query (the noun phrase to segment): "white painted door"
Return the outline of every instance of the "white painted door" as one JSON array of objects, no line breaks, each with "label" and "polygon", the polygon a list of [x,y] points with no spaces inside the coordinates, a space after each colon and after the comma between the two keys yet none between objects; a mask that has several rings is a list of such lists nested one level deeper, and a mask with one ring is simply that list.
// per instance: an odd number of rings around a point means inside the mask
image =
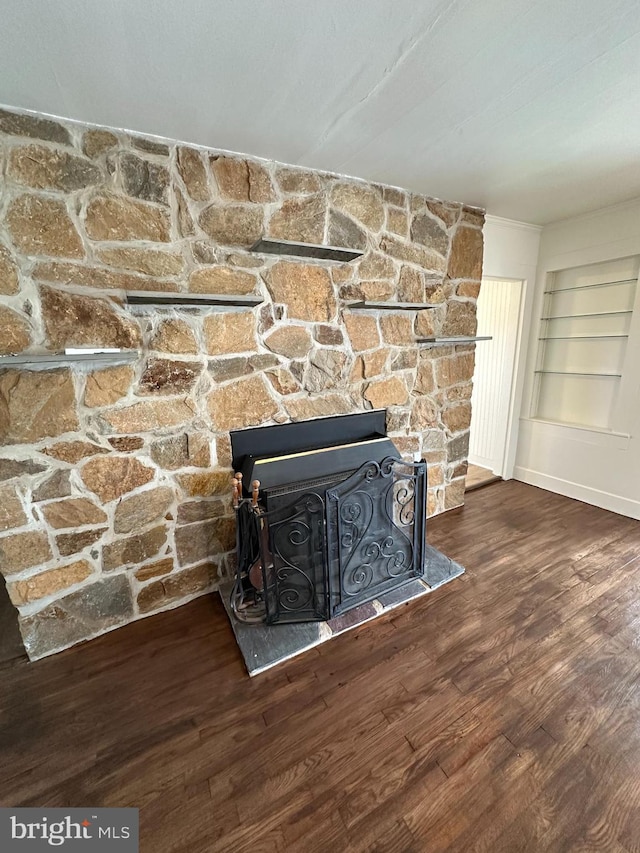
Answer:
[{"label": "white painted door", "polygon": [[490,469],[496,476],[504,476],[505,470],[507,435],[511,416],[515,361],[519,335],[523,282],[519,280],[493,279],[483,278],[477,305],[478,328],[476,333],[480,336],[491,335],[492,341],[477,342],[473,385],[469,459],[471,463]]}]

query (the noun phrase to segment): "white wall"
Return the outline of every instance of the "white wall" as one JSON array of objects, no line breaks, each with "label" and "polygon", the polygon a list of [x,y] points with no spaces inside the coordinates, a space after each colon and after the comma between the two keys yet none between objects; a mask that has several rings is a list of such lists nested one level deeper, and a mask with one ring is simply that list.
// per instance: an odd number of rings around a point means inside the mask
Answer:
[{"label": "white wall", "polygon": [[506,451],[502,475],[504,479],[513,478],[519,430],[519,419],[525,382],[526,354],[528,349],[536,274],[541,227],[488,215],[484,229],[484,245],[483,278],[494,279],[515,279],[523,281],[523,293],[514,371],[514,383],[509,407]]},{"label": "white wall", "polygon": [[544,291],[548,274],[553,271],[640,254],[640,199],[543,227],[540,240],[537,278],[530,315],[525,382],[514,476],[522,481],[640,519],[640,286],[637,291],[617,406],[609,430],[601,430],[547,423],[530,417],[534,387],[534,372]]}]

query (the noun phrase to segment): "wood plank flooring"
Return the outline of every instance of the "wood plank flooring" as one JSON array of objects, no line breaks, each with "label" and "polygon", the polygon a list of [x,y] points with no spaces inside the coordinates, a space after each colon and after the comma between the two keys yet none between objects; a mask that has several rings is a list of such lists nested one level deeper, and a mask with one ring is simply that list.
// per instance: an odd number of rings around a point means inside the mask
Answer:
[{"label": "wood plank flooring", "polygon": [[468,568],[466,575],[432,594],[252,680],[247,677],[220,601],[213,596],[137,623],[35,665],[16,660],[0,667],[0,804],[18,806],[139,806],[142,853],[240,853],[250,851],[421,853],[484,851],[640,851],[640,523],[510,480],[468,494],[466,507],[429,522],[429,541]]}]

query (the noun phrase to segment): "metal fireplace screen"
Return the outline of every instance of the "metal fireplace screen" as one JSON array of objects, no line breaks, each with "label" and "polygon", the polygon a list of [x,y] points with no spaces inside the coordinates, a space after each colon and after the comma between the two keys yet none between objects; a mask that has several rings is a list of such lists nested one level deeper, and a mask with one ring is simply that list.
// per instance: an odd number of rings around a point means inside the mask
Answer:
[{"label": "metal fireplace screen", "polygon": [[253,587],[264,609],[264,620],[269,624],[318,620],[326,620],[423,574],[426,504],[426,462],[407,463],[388,456],[381,461],[369,461],[347,476],[318,478],[283,489],[275,489],[265,495],[267,510],[255,500],[241,502],[238,508],[238,582]]}]

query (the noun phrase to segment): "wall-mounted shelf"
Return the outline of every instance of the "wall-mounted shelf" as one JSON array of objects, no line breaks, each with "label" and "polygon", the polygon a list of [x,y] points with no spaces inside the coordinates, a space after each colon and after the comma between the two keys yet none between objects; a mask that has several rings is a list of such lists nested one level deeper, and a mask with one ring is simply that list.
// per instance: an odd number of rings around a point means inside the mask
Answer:
[{"label": "wall-mounted shelf", "polygon": [[209,294],[205,295],[195,294],[185,294],[160,292],[130,291],[125,296],[128,305],[148,305],[167,306],[176,308],[185,307],[207,307],[211,306],[226,307],[255,307],[265,300],[260,296],[236,296]]},{"label": "wall-mounted shelf", "polygon": [[306,243],[294,241],[280,240],[269,238],[262,238],[250,247],[249,251],[260,254],[272,254],[331,261],[342,263],[347,263],[363,256],[364,252],[360,250],[343,247]]},{"label": "wall-mounted shelf", "polygon": [[608,287],[616,285],[636,283],[637,279],[623,279],[623,280],[600,282],[600,283],[580,285],[563,288],[552,289],[543,291],[546,294],[552,294],[597,288]]},{"label": "wall-mounted shelf", "polygon": [[0,368],[16,366],[27,367],[33,369],[54,367],[80,363],[101,364],[119,364],[131,362],[138,359],[140,353],[136,350],[124,350],[116,352],[93,352],[89,350],[87,352],[59,353],[51,353],[41,354],[27,353],[15,355],[0,356]]},{"label": "wall-mounted shelf", "polygon": [[397,310],[409,311],[428,310],[437,307],[437,304],[423,303],[384,302],[373,302],[362,300],[346,303],[345,307],[351,310],[382,310],[399,311]]},{"label": "wall-mounted shelf", "polygon": [[585,313],[567,314],[563,315],[547,316],[541,317],[541,320],[548,321],[563,319],[586,318],[593,317],[624,315],[629,315],[634,312],[631,310],[624,310],[620,311],[609,311]]},{"label": "wall-mounted shelf", "polygon": [[429,338],[422,338],[416,339],[416,343],[427,346],[452,345],[475,343],[481,341],[492,340],[492,336],[487,336],[465,337],[461,336],[459,337]]},{"label": "wall-mounted shelf", "polygon": [[553,375],[576,376],[607,378],[620,378],[621,374],[618,373],[594,372],[566,371],[552,370],[536,370],[535,374]]}]

